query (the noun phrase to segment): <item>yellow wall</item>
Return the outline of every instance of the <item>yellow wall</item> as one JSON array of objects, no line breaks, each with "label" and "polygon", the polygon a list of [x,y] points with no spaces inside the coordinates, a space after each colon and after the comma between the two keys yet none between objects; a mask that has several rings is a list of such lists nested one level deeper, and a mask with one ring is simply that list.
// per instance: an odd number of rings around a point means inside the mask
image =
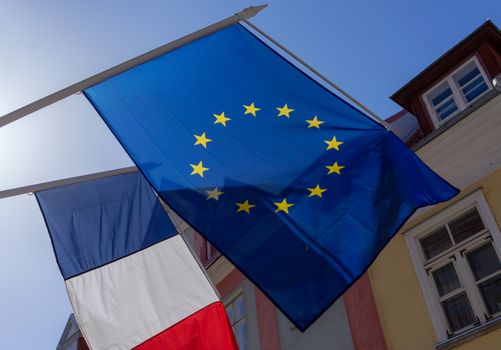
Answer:
[{"label": "yellow wall", "polygon": [[454,350],[497,350],[501,349],[501,329],[498,329],[468,342],[460,346],[454,348]]},{"label": "yellow wall", "polygon": [[[389,349],[394,350],[419,350],[432,349],[437,340],[419,283],[403,235],[400,233],[395,236],[373,264],[369,270],[369,274],[380,318]],[[428,212],[408,222],[400,231],[403,232],[477,189],[481,188],[499,227],[501,222],[501,169],[498,169],[461,192],[459,196],[448,202],[437,206]],[[454,348],[461,350],[486,350],[501,349],[501,329],[499,329]]]}]

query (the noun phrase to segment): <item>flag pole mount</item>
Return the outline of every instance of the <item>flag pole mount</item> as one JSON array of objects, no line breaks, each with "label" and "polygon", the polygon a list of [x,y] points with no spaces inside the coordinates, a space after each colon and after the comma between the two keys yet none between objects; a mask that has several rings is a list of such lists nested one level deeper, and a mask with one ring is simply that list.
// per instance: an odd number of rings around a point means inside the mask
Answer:
[{"label": "flag pole mount", "polygon": [[104,71],[42,98],[0,117],[0,128],[72,95],[80,92],[107,79],[173,50],[206,36],[242,21],[252,18],[268,5],[264,4],[257,6],[251,6],[227,18],[171,42],[115,66]]},{"label": "flag pole mount", "polygon": [[268,6],[267,4],[264,4],[256,6],[251,6],[235,14],[235,16],[238,16],[242,21],[246,20],[255,16],[262,10]]}]

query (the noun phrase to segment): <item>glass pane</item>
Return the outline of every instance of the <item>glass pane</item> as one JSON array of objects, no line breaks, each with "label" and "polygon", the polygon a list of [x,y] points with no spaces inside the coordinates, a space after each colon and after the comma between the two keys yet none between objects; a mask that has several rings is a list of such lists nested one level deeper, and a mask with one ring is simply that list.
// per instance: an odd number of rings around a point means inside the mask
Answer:
[{"label": "glass pane", "polygon": [[241,295],[234,301],[235,313],[235,320],[238,320],[244,317],[245,311],[244,307],[243,296]]},{"label": "glass pane", "polygon": [[445,82],[440,85],[428,95],[429,100],[433,106],[437,106],[438,105],[449,97],[452,96],[452,91],[449,86],[447,82]]},{"label": "glass pane", "polygon": [[206,252],[207,260],[210,260],[212,257],[212,252],[211,245],[207,240],[206,242]]},{"label": "glass pane", "polygon": [[441,121],[445,119],[451,115],[458,110],[458,108],[454,102],[454,105],[452,105],[447,109],[439,113],[437,111],[437,115]]},{"label": "glass pane", "polygon": [[484,229],[484,226],[481,218],[476,208],[472,208],[458,217],[452,221],[448,223],[450,230],[455,242],[458,243],[475,234],[479,232]]},{"label": "glass pane", "polygon": [[422,239],[420,241],[423,251],[427,259],[431,258],[446,250],[452,246],[452,243],[448,234],[446,227],[442,226],[428,235]]},{"label": "glass pane", "polygon": [[465,293],[460,294],[446,300],[441,303],[450,327],[452,331],[458,330],[474,323],[475,322],[474,315],[467,297]]},{"label": "glass pane", "polygon": [[247,350],[248,348],[245,319],[240,320],[235,326],[235,336],[240,350]]},{"label": "glass pane", "polygon": [[439,295],[442,296],[459,288],[461,285],[457,275],[453,264],[450,263],[436,270],[432,273]]},{"label": "glass pane", "polygon": [[234,324],[233,306],[232,304],[231,304],[226,307],[226,312],[228,316],[230,323],[230,324]]},{"label": "glass pane", "polygon": [[470,82],[462,88],[463,93],[466,94],[468,93],[476,87],[485,82],[482,76],[480,74],[479,76],[474,79],[474,80]]},{"label": "glass pane", "polygon": [[470,92],[471,93],[465,94],[465,96],[467,102],[471,102],[487,90],[488,90],[488,88],[485,82],[484,82],[481,84]]},{"label": "glass pane", "polygon": [[474,62],[471,62],[459,72],[455,75],[455,78],[459,86],[462,87],[471,80],[478,75],[480,75],[480,71],[479,70],[476,66]]},{"label": "glass pane", "polygon": [[492,245],[489,243],[467,254],[467,258],[476,280],[480,280],[480,279],[489,275],[501,269],[501,265]]},{"label": "glass pane", "polygon": [[481,292],[489,313],[491,315],[501,311],[501,276],[499,275],[495,277],[484,282],[479,285],[479,288]]},{"label": "glass pane", "polygon": [[455,80],[462,91],[466,101],[468,102],[472,101],[489,89],[479,69],[474,61],[472,61],[463,68],[453,76]]},{"label": "glass pane", "polygon": [[436,112],[439,113],[445,110],[450,108],[453,104],[455,107],[455,103],[453,98],[451,96],[447,101],[443,103],[437,108],[436,107]]}]

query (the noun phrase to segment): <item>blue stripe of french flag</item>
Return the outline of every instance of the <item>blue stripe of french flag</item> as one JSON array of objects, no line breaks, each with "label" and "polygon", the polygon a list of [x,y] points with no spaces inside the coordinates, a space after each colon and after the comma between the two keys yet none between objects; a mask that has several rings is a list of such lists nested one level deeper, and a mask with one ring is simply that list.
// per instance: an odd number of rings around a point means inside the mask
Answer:
[{"label": "blue stripe of french flag", "polygon": [[115,176],[38,192],[36,196],[49,231],[58,264],[65,281],[70,301],[83,335],[92,350],[119,350],[138,349],[143,350],[172,349],[238,349],[223,306],[215,292],[181,236],[176,231],[168,216],[152,190],[140,173]]}]

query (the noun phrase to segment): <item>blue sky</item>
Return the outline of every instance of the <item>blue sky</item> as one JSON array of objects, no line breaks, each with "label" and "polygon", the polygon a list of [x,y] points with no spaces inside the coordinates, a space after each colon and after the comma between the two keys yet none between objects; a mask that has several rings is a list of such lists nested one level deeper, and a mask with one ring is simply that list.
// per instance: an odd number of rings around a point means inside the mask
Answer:
[{"label": "blue sky", "polygon": [[[395,91],[488,18],[501,27],[501,2],[492,0],[465,1],[461,0],[384,1],[303,1],[269,0],[269,7],[251,21],[257,25],[384,118],[398,111],[399,107],[387,98]],[[130,0],[54,1],[3,0],[0,15],[0,116],[66,86],[230,15],[250,5],[260,4],[244,1],[134,1]],[[0,201],[0,308],[0,349],[54,349],[70,311],[62,279],[59,274],[45,228],[33,196],[24,195]],[[130,160],[83,97],[77,94],[0,130],[0,190],[131,165]]]}]

